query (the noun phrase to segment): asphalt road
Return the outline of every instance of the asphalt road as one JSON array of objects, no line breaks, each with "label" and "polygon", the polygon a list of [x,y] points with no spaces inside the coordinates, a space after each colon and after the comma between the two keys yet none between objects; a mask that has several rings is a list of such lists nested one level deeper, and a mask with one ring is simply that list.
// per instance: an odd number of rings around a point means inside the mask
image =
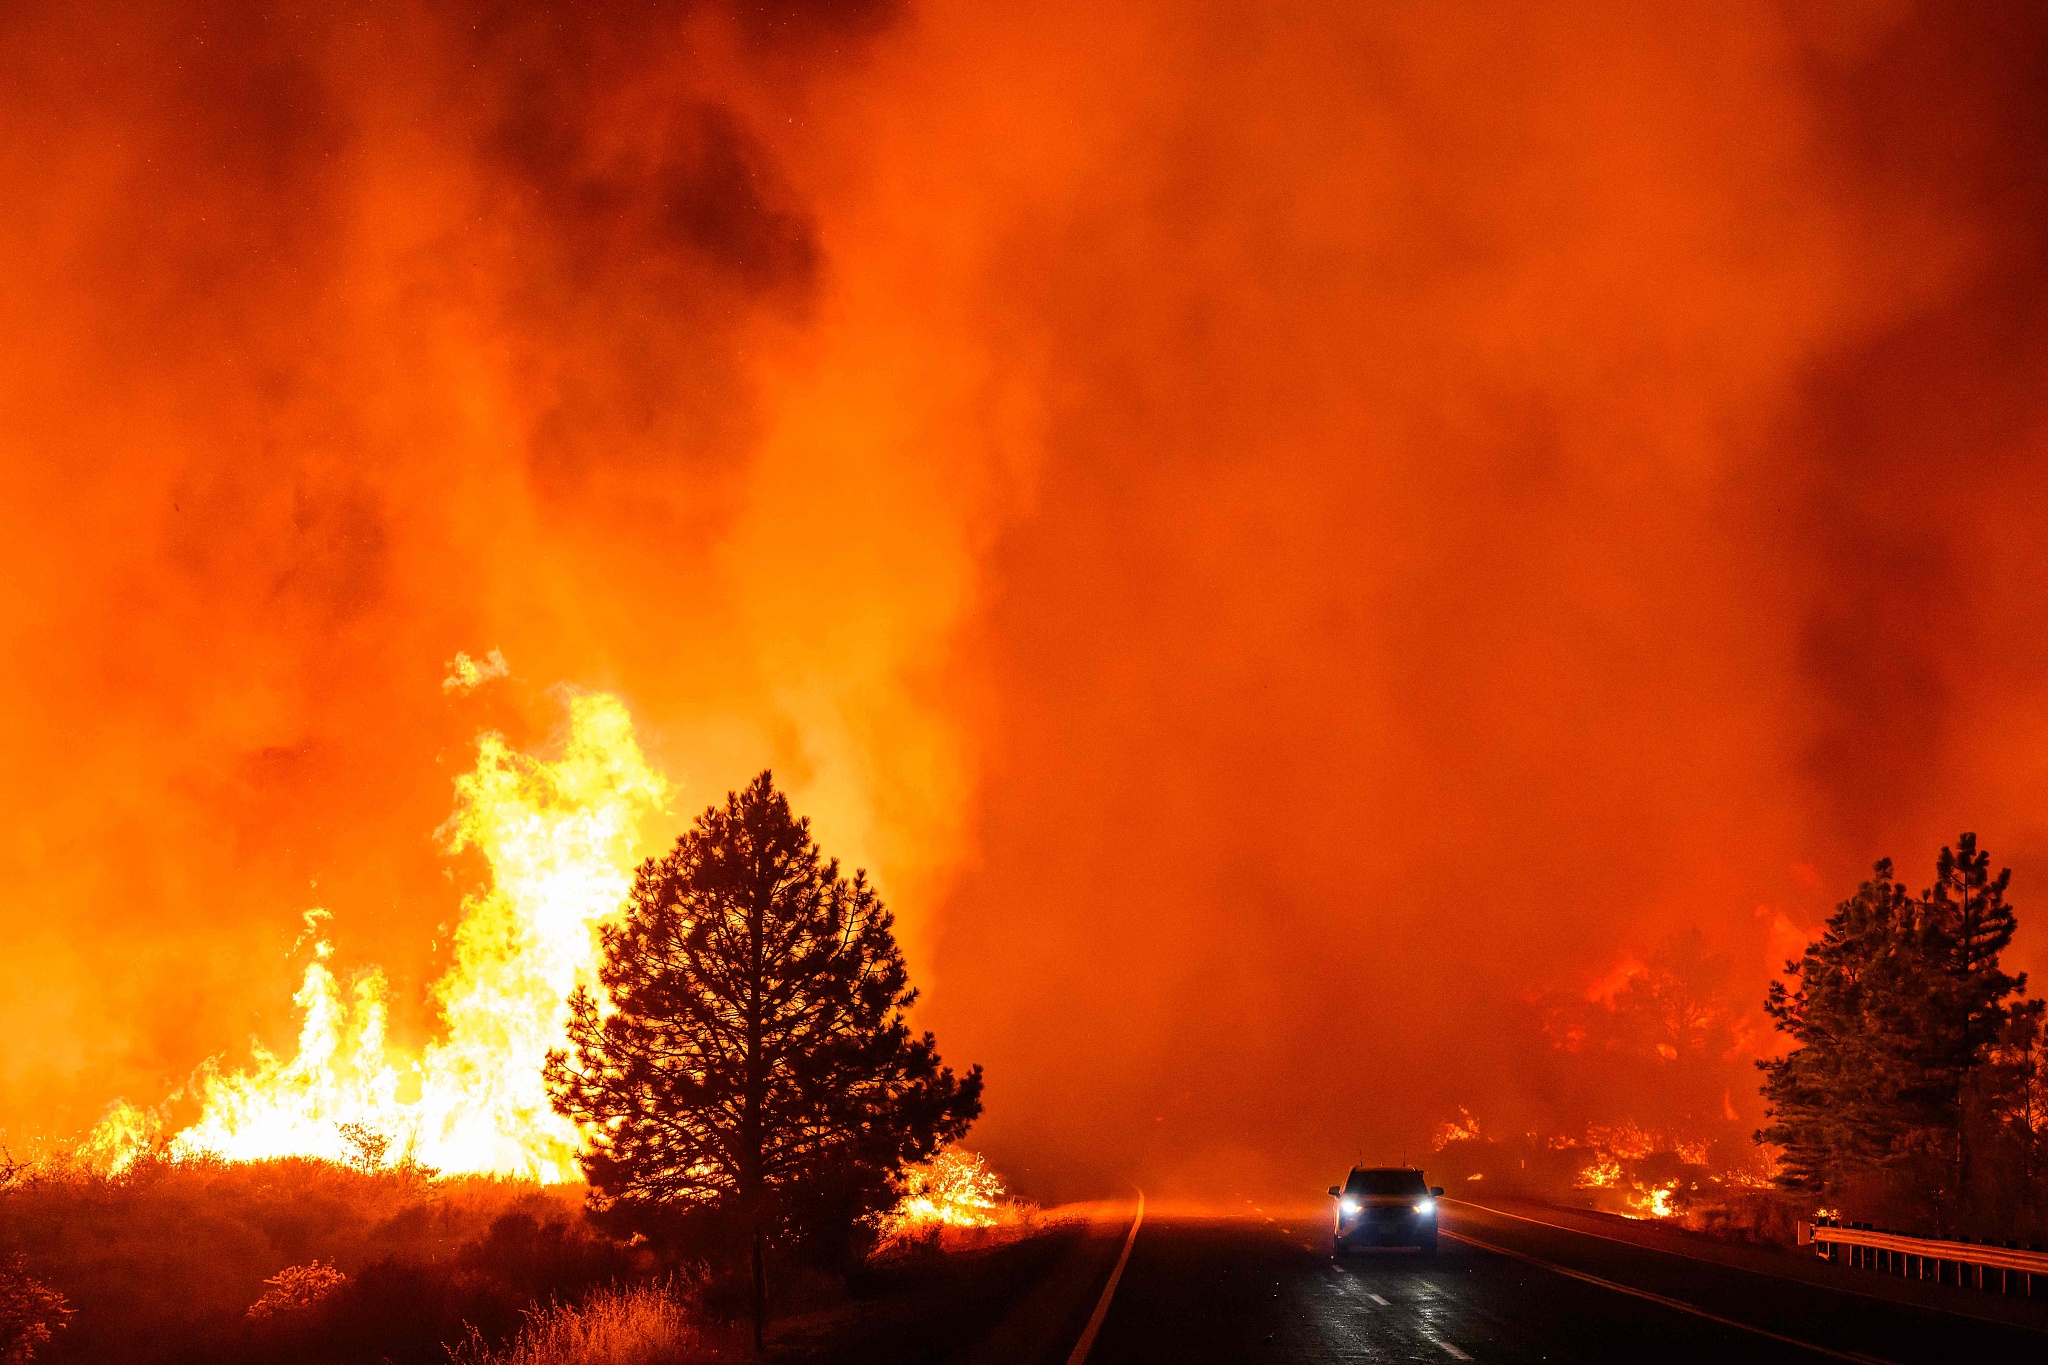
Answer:
[{"label": "asphalt road", "polygon": [[1402,1250],[1334,1257],[1324,1224],[1146,1218],[1087,1357],[1089,1365],[1177,1365],[1183,1362],[1674,1362],[1810,1362],[1838,1359],[1895,1363],[2048,1360],[2048,1331],[1977,1318],[1617,1242],[1471,1207],[1446,1204],[1441,1254],[1432,1261]]}]

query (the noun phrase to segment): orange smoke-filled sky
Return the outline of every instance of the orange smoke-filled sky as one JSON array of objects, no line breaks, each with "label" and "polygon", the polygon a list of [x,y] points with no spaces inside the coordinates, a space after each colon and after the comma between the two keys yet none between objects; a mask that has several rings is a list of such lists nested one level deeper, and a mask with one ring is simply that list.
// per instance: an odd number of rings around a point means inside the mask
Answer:
[{"label": "orange smoke-filled sky", "polygon": [[[987,1065],[991,1103],[975,1140],[1032,1192],[1295,1187],[1356,1154],[1411,1154],[1460,1104],[1528,1127],[1588,1121],[1545,1068],[1537,1014],[1697,931],[1750,1024],[1771,968],[1880,855],[1924,883],[1938,845],[1971,827],[2015,873],[2020,966],[2037,965],[2048,864],[2048,478],[2043,478],[2048,25],[2028,7],[1797,3],[1660,6],[779,4],[87,8],[30,2],[0,15],[0,643],[0,1130],[75,1130],[117,1094],[154,1104],[208,1055],[288,1040],[300,910],[326,907],[341,958],[384,964],[417,1032],[472,865],[434,839],[480,728],[543,746],[562,684],[619,691],[677,790],[672,824],[771,765],[834,852],[877,871],[950,1060]],[[449,659],[499,648],[513,675],[467,694],[442,689]],[[1756,1034],[1725,1064],[1730,1112],[1753,1124]]]}]

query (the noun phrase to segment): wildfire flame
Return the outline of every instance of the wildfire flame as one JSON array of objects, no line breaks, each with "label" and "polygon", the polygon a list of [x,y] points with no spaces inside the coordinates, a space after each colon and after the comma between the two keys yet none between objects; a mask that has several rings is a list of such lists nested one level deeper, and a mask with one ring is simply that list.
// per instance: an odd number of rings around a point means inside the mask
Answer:
[{"label": "wildfire flame", "polygon": [[1628,1196],[1629,1212],[1626,1216],[1641,1218],[1669,1218],[1676,1212],[1670,1203],[1679,1183],[1674,1180],[1661,1185],[1646,1187],[1640,1186]]},{"label": "wildfire flame", "polygon": [[413,1162],[449,1173],[499,1173],[553,1182],[575,1179],[579,1134],[549,1104],[540,1075],[546,1052],[565,1042],[566,998],[578,983],[593,986],[600,924],[618,911],[629,888],[641,820],[662,807],[667,784],[645,761],[623,702],[610,694],[586,693],[571,696],[565,752],[552,762],[517,753],[496,732],[481,735],[475,768],[457,780],[457,811],[442,831],[452,851],[477,848],[490,866],[491,888],[466,898],[450,968],[433,989],[444,1033],[413,1057],[395,1058],[386,1038],[387,990],[381,971],[367,971],[345,988],[329,965],[331,946],[319,941],[294,1002],[303,1017],[296,1054],[287,1061],[258,1048],[251,1071],[202,1077],[203,1116],[171,1142],[172,1155],[209,1153],[236,1160],[298,1155],[369,1164]]},{"label": "wildfire flame", "polygon": [[143,1153],[155,1146],[161,1138],[161,1122],[153,1115],[124,1100],[117,1100],[102,1117],[88,1138],[78,1149],[77,1156],[88,1168],[113,1176],[124,1174]]},{"label": "wildfire flame", "polygon": [[1438,1126],[1433,1136],[1432,1145],[1433,1150],[1440,1151],[1452,1142],[1477,1140],[1481,1135],[1480,1123],[1464,1106],[1460,1105],[1458,1118],[1446,1121]]},{"label": "wildfire flame", "polygon": [[955,1148],[940,1152],[932,1161],[906,1169],[903,1179],[904,1194],[882,1223],[884,1241],[913,1236],[943,1227],[991,1227],[1002,1221],[1009,1211],[1003,1182],[977,1153]]}]

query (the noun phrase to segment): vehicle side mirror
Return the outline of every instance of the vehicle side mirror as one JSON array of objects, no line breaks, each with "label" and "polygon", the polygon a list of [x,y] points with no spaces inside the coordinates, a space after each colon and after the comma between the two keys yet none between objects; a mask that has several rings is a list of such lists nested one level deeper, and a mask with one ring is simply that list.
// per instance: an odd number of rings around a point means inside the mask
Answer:
[{"label": "vehicle side mirror", "polygon": [[1332,1198],[1341,1196],[1341,1187],[1332,1185],[1327,1191]]},{"label": "vehicle side mirror", "polygon": [[1443,1197],[1445,1192],[1443,1187],[1439,1186],[1432,1186],[1429,1193],[1434,1197]]}]

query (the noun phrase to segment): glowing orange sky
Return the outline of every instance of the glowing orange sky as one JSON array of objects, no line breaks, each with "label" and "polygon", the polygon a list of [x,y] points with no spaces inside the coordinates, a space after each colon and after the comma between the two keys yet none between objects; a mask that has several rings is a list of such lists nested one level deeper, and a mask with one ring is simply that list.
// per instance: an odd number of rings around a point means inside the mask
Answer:
[{"label": "glowing orange sky", "polygon": [[[34,2],[0,16],[1,511],[0,1129],[66,1131],[118,1094],[154,1103],[207,1054],[287,1037],[300,910],[327,907],[342,957],[383,963],[417,1013],[474,867],[434,840],[480,728],[543,744],[558,683],[618,690],[677,790],[675,822],[772,764],[834,852],[874,869],[897,911],[948,1059],[988,1066],[991,1104],[977,1138],[1027,1191],[1094,1194],[1129,1176],[1199,1187],[1218,1169],[1285,1185],[1368,1146],[1413,1144],[1460,1104],[1568,1122],[1529,1068],[1531,997],[1584,988],[1696,927],[1752,1004],[1788,929],[1809,927],[1883,853],[1921,883],[1939,844],[1969,826],[2014,869],[2026,966],[2048,877],[2043,465],[2044,35],[2025,9],[1861,4],[1640,7],[934,4],[393,6],[345,18],[145,3],[105,16]],[[499,647],[515,675],[462,697],[440,688],[448,659]]]}]

